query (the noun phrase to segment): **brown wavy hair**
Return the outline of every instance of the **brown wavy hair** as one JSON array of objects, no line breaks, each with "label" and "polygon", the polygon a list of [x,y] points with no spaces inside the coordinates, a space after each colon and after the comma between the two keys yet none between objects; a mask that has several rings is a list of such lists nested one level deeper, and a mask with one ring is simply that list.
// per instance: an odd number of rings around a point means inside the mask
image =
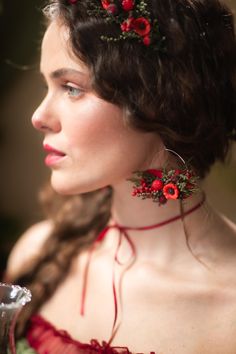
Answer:
[{"label": "brown wavy hair", "polygon": [[[54,8],[62,24],[68,28],[70,33],[70,46],[73,53],[89,67],[92,75],[93,88],[100,97],[125,109],[127,113],[127,122],[135,129],[156,132],[168,148],[174,150],[186,160],[200,177],[204,177],[214,162],[218,159],[224,160],[229,148],[231,139],[235,139],[236,119],[235,79],[236,75],[236,52],[233,16],[229,9],[218,0],[147,0],[152,19],[158,19],[161,35],[165,39],[164,50],[156,51],[132,39],[115,42],[101,40],[102,35],[109,37],[116,36],[119,30],[116,24],[107,22],[98,16],[92,16],[88,14],[91,4],[98,0],[81,0],[71,6],[67,0],[50,1],[46,14],[55,13]],[[83,247],[87,247],[109,220],[112,193],[109,189],[72,197],[60,197],[50,193],[46,203],[49,207],[49,215],[53,218],[55,226],[44,248],[44,253],[33,268],[15,281],[31,289],[33,296],[31,304],[26,307],[19,326],[19,334],[24,332],[27,320],[53,293],[66,276],[72,260]]]}]

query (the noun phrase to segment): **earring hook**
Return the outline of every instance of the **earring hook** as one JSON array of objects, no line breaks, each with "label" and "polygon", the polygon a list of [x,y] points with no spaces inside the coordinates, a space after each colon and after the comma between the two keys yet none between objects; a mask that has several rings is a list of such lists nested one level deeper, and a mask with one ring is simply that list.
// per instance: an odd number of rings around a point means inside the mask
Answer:
[{"label": "earring hook", "polygon": [[171,149],[165,148],[165,150],[172,153],[178,157],[182,162],[186,167],[186,162],[185,161],[178,153]]}]

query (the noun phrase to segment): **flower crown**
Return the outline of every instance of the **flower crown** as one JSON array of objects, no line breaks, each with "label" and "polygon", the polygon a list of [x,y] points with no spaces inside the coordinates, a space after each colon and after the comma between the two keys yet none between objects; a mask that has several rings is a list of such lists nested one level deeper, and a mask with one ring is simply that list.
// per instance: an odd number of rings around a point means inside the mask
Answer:
[{"label": "flower crown", "polygon": [[[107,23],[116,23],[120,28],[121,33],[116,37],[101,36],[101,39],[107,41],[114,41],[112,42],[128,39],[135,39],[147,46],[151,46],[155,49],[160,49],[164,40],[164,36],[161,36],[157,19],[152,19],[147,3],[143,0],[97,0],[97,3],[90,3],[91,9],[87,11],[89,15],[103,17]],[[68,0],[70,4],[76,4],[78,0]]]}]

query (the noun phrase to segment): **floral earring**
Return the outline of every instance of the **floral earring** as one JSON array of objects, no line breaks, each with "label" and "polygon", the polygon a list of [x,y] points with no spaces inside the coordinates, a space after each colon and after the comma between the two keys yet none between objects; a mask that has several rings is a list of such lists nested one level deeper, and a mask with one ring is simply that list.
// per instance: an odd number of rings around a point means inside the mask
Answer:
[{"label": "floral earring", "polygon": [[185,162],[181,156],[174,151],[169,149],[164,149],[170,152],[177,156],[182,162],[184,166],[182,169],[169,169],[165,168],[159,169],[151,169],[144,171],[138,171],[134,172],[134,178],[128,179],[134,183],[132,195],[133,196],[141,197],[143,199],[151,199],[161,205],[165,204],[170,199],[174,200],[179,199],[183,200],[189,197],[199,189],[197,183],[198,178],[192,169],[188,168]]}]

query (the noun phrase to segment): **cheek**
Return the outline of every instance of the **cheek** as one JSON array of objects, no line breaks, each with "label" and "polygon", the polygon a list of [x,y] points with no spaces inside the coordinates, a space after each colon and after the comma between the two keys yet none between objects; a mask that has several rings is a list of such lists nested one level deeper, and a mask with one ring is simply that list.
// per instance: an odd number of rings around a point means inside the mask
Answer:
[{"label": "cheek", "polygon": [[[101,100],[98,102],[93,102],[97,100],[85,100],[78,103],[79,110],[72,116],[68,113],[63,130],[69,154],[76,164],[72,166],[80,170],[80,174],[88,173],[88,168],[95,167],[94,175],[103,175],[106,170],[108,175],[112,175],[115,170],[119,177],[129,176],[135,170],[141,169],[146,165],[147,161],[150,157],[150,152],[151,148],[150,141],[153,141],[149,134],[136,131],[129,127],[125,121],[123,111],[118,107]],[[70,112],[75,111],[71,109]]]},{"label": "cheek", "polygon": [[96,149],[96,152],[99,152],[99,149],[104,146],[108,148],[117,143],[125,136],[127,128],[124,126],[123,119],[123,112],[117,107],[105,102],[102,104],[95,104],[91,104],[80,107],[80,111],[64,123],[63,131],[67,140],[67,145],[71,148],[77,147],[83,150]]}]

